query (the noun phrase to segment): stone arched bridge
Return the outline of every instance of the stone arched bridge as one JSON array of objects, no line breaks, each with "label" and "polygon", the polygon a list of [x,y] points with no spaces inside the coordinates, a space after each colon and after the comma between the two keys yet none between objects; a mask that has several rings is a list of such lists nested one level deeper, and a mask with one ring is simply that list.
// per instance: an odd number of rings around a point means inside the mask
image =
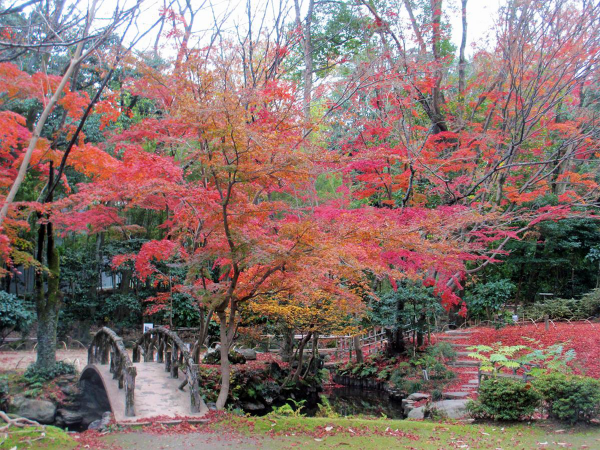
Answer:
[{"label": "stone arched bridge", "polygon": [[184,416],[201,416],[209,410],[199,393],[199,383],[197,366],[182,340],[173,332],[162,327],[149,330],[135,343],[131,357],[120,337],[111,329],[104,327],[96,334],[88,351],[88,364],[83,370],[80,377],[82,384],[93,386],[97,389],[103,387],[106,394],[105,404],[108,403],[117,422],[135,421],[141,419],[153,417],[172,418]]}]

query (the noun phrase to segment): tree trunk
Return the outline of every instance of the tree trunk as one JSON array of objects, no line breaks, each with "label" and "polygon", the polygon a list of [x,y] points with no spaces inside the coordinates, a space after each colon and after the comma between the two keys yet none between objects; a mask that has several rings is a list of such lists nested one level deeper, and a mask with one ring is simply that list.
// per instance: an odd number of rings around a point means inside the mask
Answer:
[{"label": "tree trunk", "polygon": [[221,368],[221,386],[218,398],[216,404],[216,408],[221,411],[224,408],[227,401],[230,385],[230,379],[231,369],[228,357],[230,344],[228,338],[228,333],[227,316],[225,311],[218,311],[217,314],[220,321],[220,350],[221,360],[220,364]]},{"label": "tree trunk", "polygon": [[406,353],[406,346],[404,340],[403,333],[401,329],[386,329],[386,334],[388,342],[387,345],[386,352],[389,357],[397,356]]},{"label": "tree trunk", "polygon": [[285,328],[283,335],[283,340],[284,340],[282,349],[281,358],[283,362],[289,362],[293,359],[294,341],[294,330],[290,328]]},{"label": "tree trunk", "polygon": [[[37,358],[36,365],[42,369],[50,369],[56,364],[56,340],[58,317],[60,302],[59,282],[60,268],[59,256],[55,248],[53,227],[51,223],[40,225],[38,232],[38,245],[37,258],[39,262],[43,264],[43,251],[46,242],[46,255],[48,272],[46,293],[44,287],[44,272],[37,273],[36,284],[37,339]],[[49,185],[54,181],[54,169],[51,162],[50,166]],[[48,201],[53,201],[51,196]]]},{"label": "tree trunk", "polygon": [[358,363],[362,363],[364,362],[364,358],[361,346],[360,339],[360,335],[356,334],[358,335],[353,336],[353,345],[355,349],[356,358],[356,362]]},{"label": "tree trunk", "polygon": [[462,31],[461,43],[460,47],[459,56],[459,64],[458,66],[459,80],[458,84],[459,88],[459,94],[462,98],[464,92],[465,86],[465,68],[466,64],[465,53],[467,38],[467,18],[466,14],[467,0],[461,0]]},{"label": "tree trunk", "polygon": [[301,341],[299,345],[298,352],[298,365],[292,379],[293,383],[298,383],[300,380],[300,376],[302,372],[303,360],[303,355],[306,344],[309,342],[312,336],[312,331],[309,331],[305,337]]}]

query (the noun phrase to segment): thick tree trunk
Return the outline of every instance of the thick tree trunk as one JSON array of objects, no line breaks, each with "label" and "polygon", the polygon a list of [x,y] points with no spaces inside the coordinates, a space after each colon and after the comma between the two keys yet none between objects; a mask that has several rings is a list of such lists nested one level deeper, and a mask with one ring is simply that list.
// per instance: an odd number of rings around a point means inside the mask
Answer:
[{"label": "thick tree trunk", "polygon": [[[59,256],[55,248],[53,227],[51,223],[40,225],[38,232],[38,245],[37,258],[39,262],[43,263],[44,244],[46,244],[46,255],[48,272],[47,279],[47,290],[44,289],[44,275],[42,271],[36,275],[36,294],[37,330],[37,359],[36,364],[39,368],[46,369],[52,368],[56,362],[56,340],[58,317],[60,306],[59,278],[60,274],[60,267]],[[49,186],[53,183],[54,175],[53,164],[50,164]],[[48,201],[52,201],[51,195]]]},{"label": "thick tree trunk", "polygon": [[221,386],[218,398],[216,404],[216,408],[221,411],[224,408],[227,401],[230,385],[231,366],[228,358],[230,343],[228,337],[228,333],[227,316],[225,310],[217,312],[220,322],[220,351],[221,359],[220,363],[221,369]]},{"label": "thick tree trunk", "polygon": [[362,351],[360,339],[360,335],[356,334],[353,338],[353,345],[355,350],[356,358],[356,362],[359,363],[363,363],[364,361],[364,356]]},{"label": "thick tree trunk", "polygon": [[283,362],[289,362],[293,359],[294,343],[294,330],[290,328],[285,328],[283,335],[283,345],[282,349],[281,358]]},{"label": "thick tree trunk", "polygon": [[388,342],[387,345],[386,352],[389,357],[392,357],[406,353],[406,346],[404,340],[403,333],[401,329],[386,329],[386,333]]}]

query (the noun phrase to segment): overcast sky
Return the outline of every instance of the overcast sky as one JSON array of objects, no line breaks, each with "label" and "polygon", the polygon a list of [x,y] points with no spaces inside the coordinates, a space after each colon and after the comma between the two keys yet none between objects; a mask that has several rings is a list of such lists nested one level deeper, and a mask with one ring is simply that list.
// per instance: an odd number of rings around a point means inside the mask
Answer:
[{"label": "overcast sky", "polygon": [[[468,33],[468,45],[467,54],[471,54],[473,45],[485,46],[488,41],[488,35],[494,23],[499,6],[504,0],[469,0],[467,5]],[[212,1],[213,9],[218,17],[230,13],[227,28],[233,29],[235,23],[245,26],[245,8],[246,0],[206,0],[207,6]],[[141,15],[135,24],[141,34],[159,18],[159,12],[163,4],[163,0],[144,0],[141,4]],[[444,9],[449,16],[452,27],[452,40],[459,47],[462,29],[460,11],[460,0],[444,0]],[[199,35],[203,35],[202,31],[212,28],[214,22],[210,8],[205,8],[199,14],[195,22],[194,31]],[[133,6],[137,0],[101,0],[99,17],[107,17],[113,12],[117,2],[122,8]],[[153,45],[155,33],[155,31],[142,41],[139,49],[149,48]],[[202,4],[205,0],[190,0],[193,6]],[[264,2],[260,0],[253,0],[258,9]],[[84,9],[89,0],[77,2]],[[292,0],[280,0],[288,1],[290,6],[293,6]]]}]

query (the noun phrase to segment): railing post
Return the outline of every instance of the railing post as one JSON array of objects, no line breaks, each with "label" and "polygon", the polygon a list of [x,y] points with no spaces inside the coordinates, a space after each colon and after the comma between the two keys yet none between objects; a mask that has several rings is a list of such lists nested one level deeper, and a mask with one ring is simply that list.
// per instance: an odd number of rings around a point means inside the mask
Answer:
[{"label": "railing post", "polygon": [[140,348],[138,344],[135,344],[133,348],[133,362],[135,363],[139,363],[141,358],[141,354]]},{"label": "railing post", "polygon": [[135,380],[137,372],[135,367],[128,367],[125,372],[125,394],[126,398],[125,405],[125,415],[129,417],[135,416],[135,405],[134,400],[135,384]]},{"label": "railing post", "polygon": [[110,367],[109,371],[110,373],[114,373],[115,371],[115,352],[111,350],[110,353]]},{"label": "railing post", "polygon": [[157,341],[157,363],[163,363],[164,361],[164,351],[163,344],[164,340],[162,336],[160,335],[159,334]]},{"label": "railing post", "polygon": [[178,378],[178,353],[179,349],[177,347],[174,342],[174,344],[172,348],[172,357],[170,371],[172,379],[173,378]]},{"label": "railing post", "polygon": [[172,354],[171,351],[166,351],[165,364],[165,370],[166,372],[170,372],[171,370],[171,364],[172,360],[171,355]]},{"label": "railing post", "polygon": [[101,356],[100,354],[101,360],[101,364],[104,365],[108,363],[110,347],[110,343],[108,337],[102,339],[102,345],[100,349],[101,351]]},{"label": "railing post", "polygon": [[88,364],[95,364],[94,352],[95,344],[95,337],[94,339],[88,350]]}]

